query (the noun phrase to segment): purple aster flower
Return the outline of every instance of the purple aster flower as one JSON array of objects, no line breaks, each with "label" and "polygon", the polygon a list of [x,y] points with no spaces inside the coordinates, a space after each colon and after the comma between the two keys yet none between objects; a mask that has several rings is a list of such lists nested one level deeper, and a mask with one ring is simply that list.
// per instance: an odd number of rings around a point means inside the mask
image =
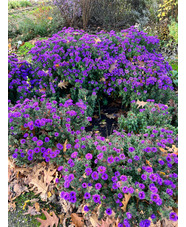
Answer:
[{"label": "purple aster flower", "polygon": [[125,185],[122,189],[123,193],[128,193],[128,187],[126,186]]},{"label": "purple aster flower", "polygon": [[87,212],[89,211],[89,207],[88,206],[84,206],[84,211]]},{"label": "purple aster flower", "polygon": [[155,213],[154,215],[153,213],[151,216],[151,219],[155,219],[156,217]]},{"label": "purple aster flower", "polygon": [[67,144],[66,147],[66,149],[70,149],[71,148],[71,144]]},{"label": "purple aster flower", "polygon": [[111,157],[108,157],[107,162],[110,164],[114,162],[114,160],[113,156],[109,156]]},{"label": "purple aster flower", "polygon": [[82,183],[82,187],[85,188],[87,187],[87,183]]},{"label": "purple aster flower", "polygon": [[107,168],[103,166],[99,166],[97,170],[99,173],[105,173],[106,169]]},{"label": "purple aster flower", "polygon": [[128,176],[122,175],[120,176],[120,180],[124,182],[127,181],[128,178],[126,177]]},{"label": "purple aster flower", "polygon": [[151,200],[155,202],[159,202],[158,201],[160,198],[158,194],[151,194]]},{"label": "purple aster flower", "polygon": [[96,183],[95,186],[95,187],[98,191],[102,186],[100,183]]},{"label": "purple aster flower", "polygon": [[99,160],[103,158],[103,153],[101,153],[97,155],[97,157]]},{"label": "purple aster flower", "polygon": [[87,192],[84,194],[84,198],[86,199],[90,199],[91,198],[91,194]]},{"label": "purple aster flower", "polygon": [[169,219],[172,221],[177,221],[178,219],[178,217],[176,213],[175,212],[171,212],[169,216]]},{"label": "purple aster flower", "polygon": [[122,161],[123,160],[125,159],[125,155],[124,154],[120,154],[119,157]]},{"label": "purple aster flower", "polygon": [[122,193],[118,193],[118,197],[119,199],[123,198],[123,194]]},{"label": "purple aster flower", "polygon": [[100,195],[96,194],[92,196],[93,200],[95,203],[99,203],[100,201]]},{"label": "purple aster flower", "polygon": [[142,191],[141,191],[138,193],[139,199],[145,199],[145,193]]},{"label": "purple aster flower", "polygon": [[42,140],[38,140],[37,142],[37,146],[42,146],[43,145],[43,141]]},{"label": "purple aster flower", "polygon": [[86,159],[89,160],[87,159],[92,159],[92,157],[93,157],[91,153],[87,153],[85,156]]},{"label": "purple aster flower", "polygon": [[39,139],[37,137],[33,137],[32,139],[33,141],[37,141]]},{"label": "purple aster flower", "polygon": [[102,146],[101,150],[104,151],[108,150],[107,149],[107,147],[106,146]]},{"label": "purple aster flower", "polygon": [[27,141],[25,139],[21,139],[21,144],[23,144]]},{"label": "purple aster flower", "polygon": [[65,181],[64,184],[64,188],[69,188],[70,186],[70,182],[69,181]]},{"label": "purple aster flower", "polygon": [[54,135],[56,136],[55,137],[59,136],[59,133],[57,132],[56,131]]},{"label": "purple aster flower", "polygon": [[92,169],[90,168],[86,168],[85,171],[86,175],[88,176],[92,173]]},{"label": "purple aster flower", "polygon": [[157,176],[154,174],[150,174],[149,177],[150,180],[154,182],[157,180]]},{"label": "purple aster flower", "polygon": [[132,214],[130,212],[126,212],[127,218],[130,219],[132,218]]},{"label": "purple aster flower", "polygon": [[50,141],[49,137],[45,137],[45,142],[49,142]]},{"label": "purple aster flower", "polygon": [[140,227],[149,227],[151,225],[151,221],[147,219],[146,220],[142,220],[139,224]]},{"label": "purple aster flower", "polygon": [[108,179],[108,175],[105,173],[103,173],[101,177],[103,180],[107,180]]},{"label": "purple aster flower", "polygon": [[87,117],[88,122],[89,121],[92,121],[92,118],[91,117]]},{"label": "purple aster flower", "polygon": [[160,199],[155,203],[159,206],[163,205],[162,204],[162,199]]},{"label": "purple aster flower", "polygon": [[13,158],[17,158],[18,154],[16,153],[15,152],[12,156]]},{"label": "purple aster flower", "polygon": [[99,176],[97,172],[95,170],[91,175],[92,179],[94,180],[98,180],[99,178]]},{"label": "purple aster flower", "polygon": [[128,191],[131,195],[134,191],[134,190],[131,186],[129,189],[128,187]]},{"label": "purple aster flower", "polygon": [[142,173],[141,177],[144,181],[145,180],[147,179],[147,175],[143,174]]},{"label": "purple aster flower", "polygon": [[172,189],[167,188],[166,191],[166,193],[170,195],[171,197],[173,194],[173,193]]},{"label": "purple aster flower", "polygon": [[111,215],[112,214],[112,210],[113,209],[110,208],[106,209],[106,213],[107,215]]},{"label": "purple aster flower", "polygon": [[129,149],[129,152],[132,152],[136,149],[133,147],[129,147],[128,151]]}]

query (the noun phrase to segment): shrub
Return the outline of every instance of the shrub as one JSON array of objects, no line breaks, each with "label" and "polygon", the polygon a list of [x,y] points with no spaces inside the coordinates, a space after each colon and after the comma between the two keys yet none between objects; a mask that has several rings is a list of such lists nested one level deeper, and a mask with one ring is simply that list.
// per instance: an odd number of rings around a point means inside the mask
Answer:
[{"label": "shrub", "polygon": [[124,130],[127,132],[141,133],[145,133],[146,127],[149,126],[153,126],[160,127],[162,126],[171,124],[172,117],[168,111],[168,107],[167,105],[154,103],[153,100],[147,100],[147,102],[137,102],[133,101],[131,105],[131,109],[132,110],[127,113],[127,117],[122,116],[118,118],[118,122],[120,129],[120,130]]},{"label": "shrub", "polygon": [[115,131],[113,135],[106,139],[100,136],[96,136],[95,140],[89,136],[79,136],[76,144],[68,145],[68,151],[69,157],[68,162],[62,165],[58,168],[62,176],[59,180],[58,188],[61,189],[61,198],[73,204],[77,207],[83,203],[85,212],[92,212],[97,206],[100,220],[105,215],[115,214],[115,218],[119,218],[120,226],[135,226],[150,226],[150,220],[148,225],[142,225],[150,216],[154,223],[160,218],[164,217],[169,218],[170,210],[165,210],[163,206],[170,207],[178,207],[174,200],[177,196],[177,174],[178,160],[176,151],[177,139],[171,130],[162,128],[157,130],[155,127],[148,127],[148,134],[140,135],[136,135],[129,133],[119,132]]},{"label": "shrub", "polygon": [[[112,31],[108,33],[103,31],[95,35],[86,34],[83,30],[75,30],[72,28],[64,29],[47,40],[37,42],[35,47],[29,53],[33,56],[32,61],[34,62],[35,78],[41,79],[40,86],[46,89],[46,94],[50,94],[53,96],[59,95],[59,83],[66,84],[66,90],[63,86],[63,93],[69,94],[69,92],[76,90],[86,89],[88,94],[92,94],[92,90],[97,96],[97,100],[101,101],[105,97],[111,96],[114,99],[121,97],[124,104],[128,105],[133,99],[139,99],[144,100],[151,99],[155,99],[155,102],[161,102],[166,103],[170,97],[170,93],[173,88],[170,76],[171,66],[164,59],[161,54],[155,52],[159,42],[156,37],[152,37],[141,31],[131,28],[127,30],[122,30],[119,34]],[[52,94],[51,93],[50,85],[53,85]],[[47,72],[48,76],[41,76]]]},{"label": "shrub", "polygon": [[37,100],[33,100],[25,99],[22,105],[19,101],[14,107],[10,102],[9,107],[9,155],[11,155],[15,158],[18,165],[29,164],[40,161],[44,160],[47,162],[54,160],[56,163],[65,161],[66,157],[64,156],[65,149],[63,144],[68,141],[68,142],[73,143],[78,134],[81,134],[85,127],[91,119],[88,115],[87,117],[86,106],[81,100],[73,105],[73,100],[61,100],[58,107],[57,102],[51,99],[50,100],[45,98],[45,94]]},{"label": "shrub", "polygon": [[81,16],[82,12],[81,6],[80,3],[81,0],[52,0],[54,1],[54,5],[56,5],[59,9],[62,15],[62,16],[65,20],[66,25],[69,26],[73,26],[77,19],[77,18]]}]

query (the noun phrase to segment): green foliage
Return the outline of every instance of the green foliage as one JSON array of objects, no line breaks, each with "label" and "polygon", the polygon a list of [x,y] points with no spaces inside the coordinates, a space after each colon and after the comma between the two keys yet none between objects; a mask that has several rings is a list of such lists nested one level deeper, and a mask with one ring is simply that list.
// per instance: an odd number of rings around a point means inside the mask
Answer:
[{"label": "green foliage", "polygon": [[22,56],[28,54],[28,52],[36,45],[34,45],[29,42],[25,42],[24,45],[20,46],[17,52],[18,57],[19,55]]},{"label": "green foliage", "polygon": [[22,0],[20,1],[9,1],[8,4],[8,9],[12,9],[24,7],[32,6],[32,3],[26,0]]},{"label": "green foliage", "polygon": [[146,127],[153,126],[159,127],[163,125],[169,125],[171,122],[172,118],[169,112],[168,111],[168,107],[165,105],[161,104],[157,104],[153,102],[148,102],[150,103],[141,102],[145,104],[143,108],[140,108],[138,104],[136,103],[132,103],[131,108],[132,110],[127,113],[127,117],[122,116],[118,118],[118,122],[120,130],[125,130],[126,132],[143,133],[145,132],[146,128]]},{"label": "green foliage", "polygon": [[63,20],[60,15],[58,10],[49,6],[42,5],[37,8],[31,11],[27,14],[22,14],[21,17],[10,16],[9,24],[8,33],[9,38],[13,38],[14,43],[15,42],[19,40],[23,41],[27,41],[39,36],[42,37],[51,36],[52,34],[57,32],[63,25]]},{"label": "green foliage", "polygon": [[178,23],[173,19],[172,19],[170,24],[168,25],[169,31],[169,36],[174,40],[177,45],[178,43]]},{"label": "green foliage", "polygon": [[178,0],[163,0],[163,4],[161,4],[159,5],[160,9],[158,10],[159,12],[158,16],[160,21],[166,18],[174,17],[176,20],[178,13]]}]

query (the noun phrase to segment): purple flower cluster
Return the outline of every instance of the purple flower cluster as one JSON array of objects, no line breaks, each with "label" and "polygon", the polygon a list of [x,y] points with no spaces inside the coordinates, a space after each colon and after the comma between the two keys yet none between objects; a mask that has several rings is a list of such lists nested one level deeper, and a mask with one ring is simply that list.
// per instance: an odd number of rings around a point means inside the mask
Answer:
[{"label": "purple flower cluster", "polygon": [[[67,173],[62,170],[63,179],[62,177],[60,184],[64,185],[65,191],[69,193],[72,188],[77,188],[76,195],[77,200],[84,198],[88,206],[87,212],[92,210],[90,208],[97,204],[102,204],[107,215],[111,215],[113,211],[116,212],[124,218],[123,224],[126,226],[132,225],[137,213],[140,220],[139,226],[150,226],[149,215],[144,220],[144,216],[137,212],[139,211],[134,209],[134,201],[137,201],[138,205],[143,210],[147,209],[148,204],[153,204],[153,211],[150,216],[158,215],[158,212],[161,206],[167,205],[167,202],[175,203],[172,197],[176,195],[177,185],[177,155],[169,152],[168,143],[163,152],[158,145],[158,141],[161,141],[160,132],[163,134],[165,139],[172,135],[173,143],[177,144],[175,137],[170,130],[165,130],[155,129],[150,127],[149,130],[152,130],[156,137],[148,135],[137,135],[130,133],[119,132],[115,130],[113,134],[106,141],[103,137],[96,135],[95,138],[88,135],[78,135],[77,141],[79,145],[76,149],[75,157],[82,157],[73,159],[74,166],[69,169],[69,163],[64,164],[64,169],[68,169]],[[127,205],[127,212],[123,213],[122,207],[125,196],[130,194],[132,196]],[[68,182],[68,188],[64,184],[73,172],[74,179]],[[176,221],[177,215],[171,213],[169,218]],[[160,158],[166,163],[163,167],[159,163]],[[71,150],[73,156],[75,151],[72,145]],[[167,160],[167,157],[171,157],[171,160]],[[166,151],[167,155],[163,155]],[[81,148],[84,144],[84,149]],[[150,151],[146,152],[147,148]]]},{"label": "purple flower cluster", "polygon": [[[35,69],[34,76],[38,81],[40,89],[46,89],[46,91],[55,94],[58,88],[58,85],[61,80],[67,81],[77,91],[82,88],[89,90],[93,96],[97,94],[98,96],[103,94],[110,95],[113,93],[118,94],[119,90],[124,99],[127,97],[132,99],[145,97],[148,99],[149,94],[155,94],[161,90],[164,93],[169,90],[173,89],[170,72],[172,67],[164,60],[161,54],[155,52],[155,48],[159,41],[156,37],[149,36],[143,32],[132,27],[127,30],[122,30],[119,34],[112,31],[108,33],[103,31],[93,35],[85,33],[83,30],[76,30],[72,28],[65,28],[47,40],[36,42],[36,46],[30,50]],[[152,97],[159,101],[160,95]],[[128,95],[132,92],[132,96]]]},{"label": "purple flower cluster", "polygon": [[[76,137],[84,131],[84,126],[89,123],[86,116],[86,106],[80,100],[81,106],[79,103],[73,104],[73,100],[67,100],[63,103],[59,103],[59,107],[57,106],[57,102],[45,98],[45,94],[37,100],[25,99],[22,104],[19,102],[14,106],[9,102],[9,111],[8,115],[9,121],[9,145],[13,158],[20,159],[24,157],[31,161],[34,156],[37,160],[44,159],[47,163],[52,159],[56,158],[64,149],[69,149],[72,145],[67,143],[64,148],[64,143],[67,138],[71,142],[75,143],[74,148],[78,149],[80,145],[76,142]],[[19,149],[13,150],[15,142],[19,145]],[[91,159],[92,155],[87,153],[87,159]],[[78,154],[74,153],[71,158],[75,158]],[[70,166],[73,166],[73,161],[69,161]],[[66,123],[68,118],[69,120],[67,125]]]}]

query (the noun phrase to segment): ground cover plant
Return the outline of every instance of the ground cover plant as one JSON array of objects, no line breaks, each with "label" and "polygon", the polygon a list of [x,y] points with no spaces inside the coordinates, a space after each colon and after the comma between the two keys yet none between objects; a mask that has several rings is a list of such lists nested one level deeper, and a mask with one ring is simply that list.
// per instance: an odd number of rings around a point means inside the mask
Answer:
[{"label": "ground cover plant", "polygon": [[[165,219],[177,224],[178,216],[178,148],[177,97],[176,66],[170,64],[160,52],[160,40],[155,36],[151,36],[133,26],[117,32],[101,30],[95,34],[88,33],[83,30],[65,27],[48,39],[40,40],[24,44],[17,49],[18,56],[13,53],[9,54],[8,83],[9,100],[8,115],[9,142],[8,146],[9,166],[9,210],[15,210],[15,201],[21,196],[30,196],[29,191],[37,198],[28,198],[23,205],[26,215],[33,215],[41,226],[55,225],[70,226],[95,226],[109,227],[110,225],[123,227],[132,226],[148,227]],[[119,113],[110,115],[116,122],[118,128],[106,137],[102,136],[98,130],[88,131],[95,117],[101,120],[101,113],[105,107],[119,103]],[[27,60],[20,59],[21,55],[32,56]]]}]

